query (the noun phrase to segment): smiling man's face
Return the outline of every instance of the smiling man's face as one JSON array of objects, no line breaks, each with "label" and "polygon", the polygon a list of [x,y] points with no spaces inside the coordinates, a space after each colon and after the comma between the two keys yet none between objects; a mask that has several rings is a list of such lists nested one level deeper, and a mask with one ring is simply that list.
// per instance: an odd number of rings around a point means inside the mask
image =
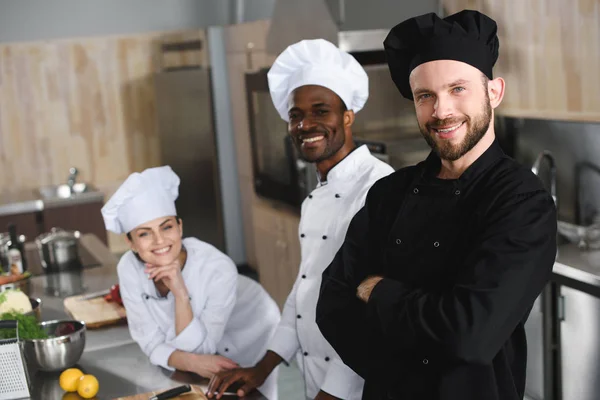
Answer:
[{"label": "smiling man's face", "polygon": [[413,70],[410,77],[419,128],[426,141],[441,159],[452,161],[458,160],[472,149],[483,137],[488,131],[492,117],[492,107],[489,96],[487,79],[480,71],[472,66],[462,62],[450,60],[438,60],[421,64]]},{"label": "smiling man's face", "polygon": [[307,85],[296,88],[290,97],[288,116],[289,116],[288,131],[301,155],[305,161],[316,163],[329,159],[339,151],[345,144],[344,115],[346,108],[339,96],[328,88],[316,85]]}]

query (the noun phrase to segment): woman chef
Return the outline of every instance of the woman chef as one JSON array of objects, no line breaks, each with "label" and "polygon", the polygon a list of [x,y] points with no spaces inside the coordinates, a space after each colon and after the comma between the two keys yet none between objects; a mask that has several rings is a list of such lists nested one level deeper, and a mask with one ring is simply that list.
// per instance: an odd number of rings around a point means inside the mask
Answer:
[{"label": "woman chef", "polygon": [[[280,320],[279,308],[258,283],[237,273],[236,267],[230,258],[212,246],[195,238],[182,238],[182,221],[177,216],[175,205],[180,180],[168,165],[131,174],[101,210],[107,230],[117,233],[126,233],[130,251],[123,255],[117,266],[121,295],[126,309],[130,333],[153,364],[172,370],[190,371],[209,378],[217,372],[236,367],[254,365],[262,356]],[[268,399],[277,399],[277,374],[272,374],[259,389]]]}]

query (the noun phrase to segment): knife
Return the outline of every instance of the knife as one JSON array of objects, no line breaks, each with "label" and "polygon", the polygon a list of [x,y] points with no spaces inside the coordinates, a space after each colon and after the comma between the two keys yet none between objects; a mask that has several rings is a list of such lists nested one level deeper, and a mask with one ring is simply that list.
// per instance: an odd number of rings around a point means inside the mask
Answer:
[{"label": "knife", "polygon": [[174,398],[181,394],[186,393],[191,391],[191,389],[190,385],[184,385],[166,391],[162,393],[153,396],[148,399],[149,400],[165,400]]},{"label": "knife", "polygon": [[105,289],[107,290],[97,291],[99,292],[94,292],[84,295],[79,298],[80,301],[90,300],[95,298],[102,297],[109,294],[110,293],[110,289]]}]

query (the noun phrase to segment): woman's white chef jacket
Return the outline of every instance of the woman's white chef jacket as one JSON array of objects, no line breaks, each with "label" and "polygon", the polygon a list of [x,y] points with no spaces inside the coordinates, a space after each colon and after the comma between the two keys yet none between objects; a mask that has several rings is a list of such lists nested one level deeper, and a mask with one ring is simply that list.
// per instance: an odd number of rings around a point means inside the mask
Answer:
[{"label": "woman's white chef jacket", "polygon": [[[182,275],[190,296],[194,318],[178,336],[175,332],[175,299],[170,291],[166,297],[161,297],[154,285],[144,272],[145,267],[130,250],[123,256],[117,266],[121,294],[127,313],[130,334],[153,364],[173,370],[167,363],[171,353],[176,350],[201,354],[219,354],[229,358],[244,367],[253,366],[261,359],[280,320],[280,312],[275,302],[257,282],[238,274],[237,269],[231,259],[211,245],[194,238],[184,238],[183,243],[187,251],[187,259]],[[277,371],[273,372],[259,390],[269,399],[277,399]]]},{"label": "woman's white chef jacket", "polygon": [[322,273],[331,262],[342,244],[349,224],[352,218],[364,204],[368,190],[377,180],[392,173],[394,168],[371,155],[367,147],[363,145],[355,150],[329,171],[326,184],[320,184],[304,201],[302,205],[299,232],[301,247],[301,263],[298,276],[283,309],[282,319],[268,348],[280,355],[284,360],[288,361],[299,352],[299,363],[305,379],[307,397],[314,398],[321,389],[334,396],[344,399],[361,399],[364,381],[341,361],[339,357],[320,332],[316,323],[316,304],[318,299]]}]

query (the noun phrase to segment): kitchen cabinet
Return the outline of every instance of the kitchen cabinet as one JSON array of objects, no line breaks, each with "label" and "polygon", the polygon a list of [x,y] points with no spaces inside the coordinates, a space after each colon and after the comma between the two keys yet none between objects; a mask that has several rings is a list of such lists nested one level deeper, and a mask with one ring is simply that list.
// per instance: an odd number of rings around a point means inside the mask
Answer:
[{"label": "kitchen cabinet", "polygon": [[597,400],[600,392],[600,298],[569,287],[561,286],[560,293],[564,311],[560,331],[562,386],[562,400]]},{"label": "kitchen cabinet", "polygon": [[259,201],[254,208],[254,215],[255,221],[254,228],[254,239],[259,278],[262,285],[274,299],[282,309],[288,295],[291,290],[298,273],[300,262],[300,244],[298,236],[299,217],[290,211],[276,209],[267,202]]},{"label": "kitchen cabinet", "polygon": [[39,234],[41,226],[41,214],[38,212],[31,212],[6,215],[0,215],[0,232],[8,232],[7,226],[11,223],[16,225],[18,235],[24,235],[27,241],[35,240],[33,239]]},{"label": "kitchen cabinet", "polygon": [[103,204],[102,200],[88,203],[72,204],[57,207],[45,208],[42,212],[43,232],[48,232],[53,227],[59,227],[68,230],[78,230],[81,234],[90,233],[96,235],[106,246],[108,243],[107,238],[107,234],[101,212]]}]

